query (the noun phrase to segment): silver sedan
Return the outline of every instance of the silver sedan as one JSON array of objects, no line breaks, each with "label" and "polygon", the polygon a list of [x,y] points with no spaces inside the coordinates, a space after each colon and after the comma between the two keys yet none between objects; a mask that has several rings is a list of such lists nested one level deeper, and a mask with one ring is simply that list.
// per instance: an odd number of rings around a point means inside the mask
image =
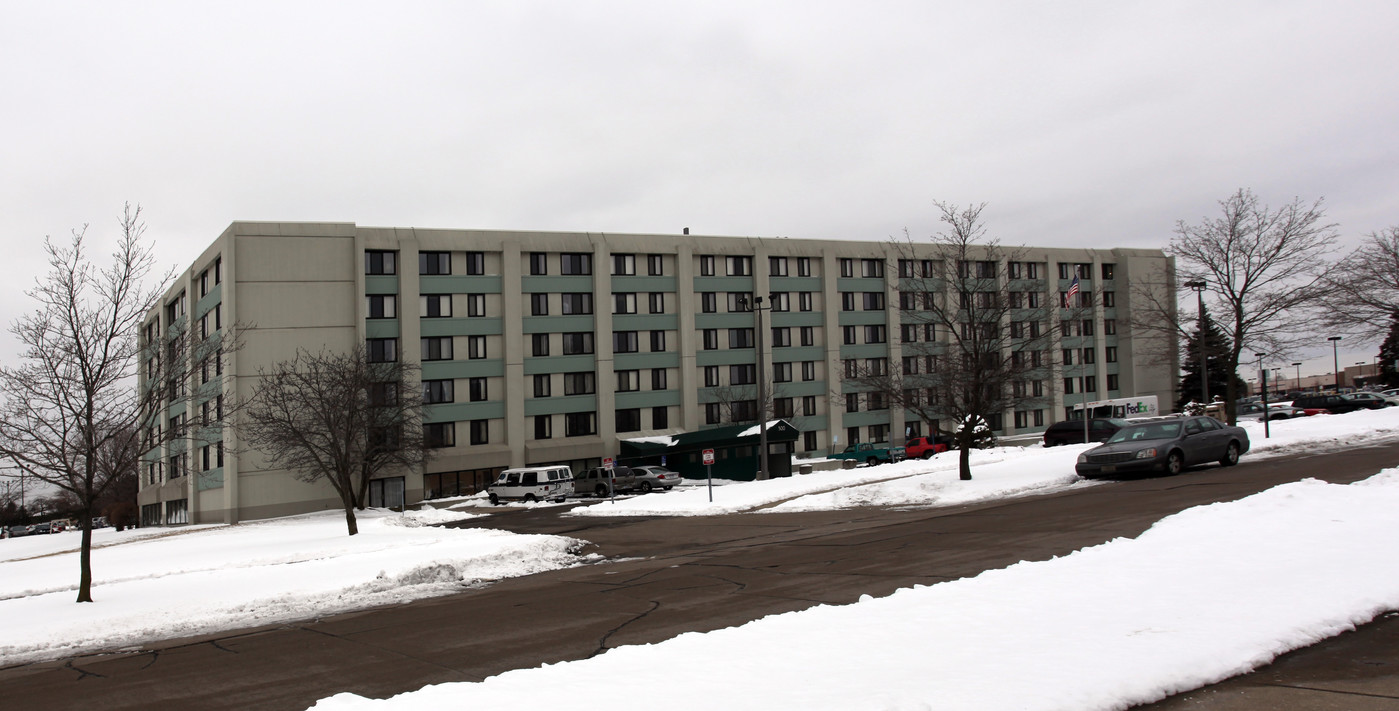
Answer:
[{"label": "silver sedan", "polygon": [[1189,466],[1216,461],[1225,467],[1236,464],[1241,454],[1248,451],[1250,444],[1246,431],[1239,427],[1225,425],[1211,417],[1199,416],[1141,423],[1120,429],[1101,446],[1088,450],[1079,456],[1075,471],[1084,478],[1146,472],[1162,472],[1175,475]]}]

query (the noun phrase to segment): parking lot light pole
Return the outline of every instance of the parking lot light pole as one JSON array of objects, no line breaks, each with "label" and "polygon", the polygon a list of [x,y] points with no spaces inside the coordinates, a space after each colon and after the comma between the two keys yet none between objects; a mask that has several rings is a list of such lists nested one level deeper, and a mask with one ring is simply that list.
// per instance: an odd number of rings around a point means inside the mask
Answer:
[{"label": "parking lot light pole", "polygon": [[1333,344],[1333,370],[1335,374],[1335,386],[1338,395],[1341,387],[1341,377],[1338,365],[1337,344],[1343,338],[1340,336],[1332,336],[1327,339]]},{"label": "parking lot light pole", "polygon": [[1209,404],[1207,360],[1207,348],[1204,335],[1205,311],[1203,301],[1203,294],[1208,285],[1203,279],[1185,282],[1184,286],[1193,289],[1197,294],[1199,334],[1199,339],[1196,344],[1200,351],[1201,371],[1200,370],[1202,400],[1201,405],[1207,408]]},{"label": "parking lot light pole", "polygon": [[1301,362],[1295,362],[1291,364],[1296,368],[1296,378],[1295,382],[1294,389],[1295,390],[1300,392],[1302,390],[1300,380],[1300,368]]},{"label": "parking lot light pole", "polygon": [[1255,353],[1256,357],[1259,359],[1260,381],[1260,386],[1262,398],[1262,405],[1263,409],[1262,414],[1265,430],[1265,439],[1270,438],[1270,429],[1268,407],[1267,369],[1263,366],[1263,359],[1266,353]]},{"label": "parking lot light pole", "polygon": [[768,465],[766,388],[766,370],[764,366],[764,328],[762,312],[772,309],[771,303],[767,306],[762,306],[763,296],[754,296],[751,302],[745,297],[739,297],[740,307],[754,312],[756,321],[757,374],[757,405],[759,421],[759,465],[756,480],[765,480],[769,479]]}]

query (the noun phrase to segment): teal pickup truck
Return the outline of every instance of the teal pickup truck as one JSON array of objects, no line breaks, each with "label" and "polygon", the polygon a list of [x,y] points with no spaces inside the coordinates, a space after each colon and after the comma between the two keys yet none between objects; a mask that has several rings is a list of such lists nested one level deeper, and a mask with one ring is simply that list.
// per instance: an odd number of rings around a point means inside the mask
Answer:
[{"label": "teal pickup truck", "polygon": [[829,455],[828,459],[840,459],[862,461],[872,466],[881,463],[903,461],[906,457],[905,447],[866,443],[848,445],[841,453]]}]

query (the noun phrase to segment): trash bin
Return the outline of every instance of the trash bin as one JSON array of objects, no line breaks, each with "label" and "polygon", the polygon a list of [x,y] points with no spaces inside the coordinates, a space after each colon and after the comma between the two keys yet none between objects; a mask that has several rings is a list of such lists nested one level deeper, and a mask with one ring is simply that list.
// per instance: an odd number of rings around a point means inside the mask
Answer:
[{"label": "trash bin", "polygon": [[857,467],[860,463],[850,459],[842,460],[842,469],[853,469]]},{"label": "trash bin", "polygon": [[812,464],[798,464],[798,470],[799,474],[803,475],[812,473],[813,469]]}]

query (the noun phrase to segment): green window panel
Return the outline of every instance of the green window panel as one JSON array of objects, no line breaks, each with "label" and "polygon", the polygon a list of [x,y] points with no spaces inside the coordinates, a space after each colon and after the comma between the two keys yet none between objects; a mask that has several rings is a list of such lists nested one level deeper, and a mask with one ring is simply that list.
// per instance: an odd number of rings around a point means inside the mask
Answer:
[{"label": "green window panel", "polygon": [[483,293],[500,294],[502,289],[502,278],[498,275],[421,275],[419,293],[430,294],[467,293]]},{"label": "green window panel", "polygon": [[[769,278],[770,291],[775,292],[787,291],[791,292],[808,291],[818,292],[822,291],[823,280],[819,277],[800,277],[794,276],[780,277],[774,276]],[[790,268],[795,269],[795,264],[790,264]]]},{"label": "green window panel", "polygon": [[698,366],[714,365],[753,364],[757,362],[756,349],[721,349],[709,351],[701,351],[696,354],[696,362]]},{"label": "green window panel", "polygon": [[[754,283],[753,276],[715,276],[711,277],[697,276],[694,280],[693,290],[698,293],[710,291],[719,292],[752,292]],[[718,268],[721,272],[725,267],[721,256],[717,261]]]},{"label": "green window panel", "polygon": [[222,488],[224,485],[224,479],[223,468],[208,470],[208,471],[192,473],[197,491],[202,491]]},{"label": "green window panel", "polygon": [[[820,326],[824,325],[825,314],[819,311],[803,312],[794,310],[787,312],[768,313],[771,318],[771,325],[777,327],[785,327]],[[870,312],[875,314],[884,312]],[[765,316],[765,322],[769,320]]]},{"label": "green window panel", "polygon": [[451,379],[477,377],[504,377],[504,363],[502,359],[483,359],[475,360],[431,361],[422,363],[421,379],[428,380]]},{"label": "green window panel", "polygon": [[527,316],[523,317],[523,334],[595,331],[595,326],[594,316],[589,315]]},{"label": "green window panel", "polygon": [[365,291],[366,295],[377,295],[398,294],[398,277],[389,275],[365,275]]},{"label": "green window panel", "polygon": [[499,335],[503,333],[503,319],[495,317],[474,317],[470,318],[423,318],[419,320],[421,337],[463,336],[470,335]]},{"label": "green window panel", "polygon": [[[521,276],[521,292],[526,293],[552,293],[589,292],[593,291],[593,277],[589,275],[566,275],[553,274],[544,276],[534,275]],[[550,268],[555,271],[559,265],[555,254],[550,260]]]},{"label": "green window panel", "polygon": [[400,325],[398,319],[366,319],[366,338],[397,338],[400,334]]},{"label": "green window panel", "polygon": [[620,409],[643,407],[670,406],[678,406],[682,404],[681,392],[674,390],[665,390],[663,391],[644,391],[617,393],[615,408]]},{"label": "green window panel", "polygon": [[[623,292],[675,292],[677,280],[672,276],[611,276],[611,283],[612,291]],[[645,269],[644,264],[639,267]]]},{"label": "green window panel", "polygon": [[595,354],[577,355],[538,357],[527,357],[523,365],[523,371],[525,375],[590,371],[595,370],[596,366]]},{"label": "green window panel", "polygon": [[838,318],[838,325],[882,325],[886,324],[888,320],[886,311],[840,311]]},{"label": "green window panel", "polygon": [[221,302],[221,293],[222,285],[220,284],[212,287],[211,291],[206,295],[198,300],[194,310],[196,319],[201,316],[210,311],[213,307]]},{"label": "green window panel", "polygon": [[486,401],[483,402],[447,403],[424,406],[424,422],[429,423],[464,421],[483,419],[503,419],[505,415],[505,405],[503,401]]},{"label": "green window panel", "polygon": [[863,427],[870,425],[883,424],[890,424],[891,410],[878,410],[876,411],[863,411],[855,413],[844,413],[842,417],[843,426],[848,427],[858,426]]},{"label": "green window panel", "polygon": [[668,352],[650,353],[645,352],[639,353],[627,353],[614,355],[614,368],[618,370],[662,368],[679,368],[681,359],[678,352],[672,351]]},{"label": "green window panel", "polygon": [[[750,312],[738,312],[730,313],[722,312],[709,314],[701,313],[695,315],[696,329],[715,328],[723,329],[732,328],[756,328],[755,314]],[[766,315],[764,321],[765,326],[767,322]],[[722,303],[719,308],[725,308]]]},{"label": "green window panel", "polygon": [[887,344],[859,344],[855,345],[844,345],[840,347],[840,355],[841,359],[855,358],[869,358],[888,357],[888,353]]},{"label": "green window panel", "polygon": [[[674,331],[678,329],[678,316],[671,314],[618,314],[612,316],[614,330],[635,330],[639,331],[660,330],[667,330]],[[640,304],[641,308],[645,309],[645,304]]]},{"label": "green window panel", "polygon": [[598,407],[596,395],[577,395],[575,396],[563,396],[544,398],[526,398],[524,405],[524,416],[531,417],[536,415],[559,414],[596,411]]}]

